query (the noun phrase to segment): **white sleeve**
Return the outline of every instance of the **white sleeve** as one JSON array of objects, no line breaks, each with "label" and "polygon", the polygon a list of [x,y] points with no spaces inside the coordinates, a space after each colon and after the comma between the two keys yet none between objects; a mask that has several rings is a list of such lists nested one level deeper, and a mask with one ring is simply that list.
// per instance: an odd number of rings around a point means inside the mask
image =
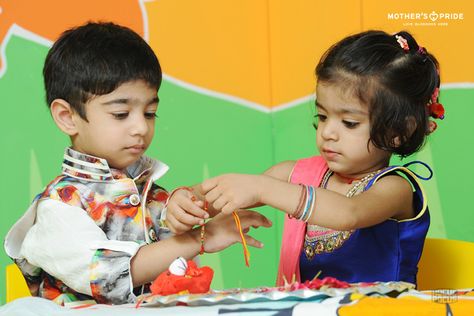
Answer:
[{"label": "white sleeve", "polygon": [[[38,203],[36,221],[27,233],[21,247],[21,256],[27,259],[32,264],[41,268],[49,274],[62,281],[68,286],[78,292],[91,295],[91,272],[90,268],[96,249],[109,249],[127,254],[127,261],[129,266],[130,258],[134,256],[140,247],[138,243],[130,241],[117,241],[109,240],[104,233],[87,214],[85,210],[62,202],[46,198]],[[130,276],[129,285],[129,292],[134,293]]]}]

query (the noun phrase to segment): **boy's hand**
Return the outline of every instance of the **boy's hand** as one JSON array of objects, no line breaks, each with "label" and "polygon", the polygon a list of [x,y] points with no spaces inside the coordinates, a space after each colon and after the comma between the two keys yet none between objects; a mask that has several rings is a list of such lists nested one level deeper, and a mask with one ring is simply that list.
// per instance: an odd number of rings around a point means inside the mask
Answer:
[{"label": "boy's hand", "polygon": [[204,202],[196,199],[193,193],[184,189],[180,189],[174,193],[168,202],[166,218],[166,223],[169,229],[174,233],[178,235],[190,230],[196,225],[202,225],[205,219],[209,217],[208,213],[202,209]]},{"label": "boy's hand", "polygon": [[[204,251],[210,253],[217,252],[226,248],[237,242],[241,242],[240,234],[235,223],[234,217],[230,214],[221,214],[223,213],[217,215],[210,221],[206,224],[205,228]],[[263,247],[263,243],[246,234],[250,231],[250,227],[257,228],[261,226],[266,227],[271,227],[273,223],[261,214],[254,211],[246,210],[239,210],[237,213],[239,216],[242,229],[244,233],[245,239],[248,245],[259,248]]]},{"label": "boy's hand", "polygon": [[216,210],[221,210],[224,214],[229,214],[238,209],[247,208],[259,204],[260,201],[262,176],[258,175],[230,174],[226,174],[205,180],[201,185],[204,194],[206,199]]}]

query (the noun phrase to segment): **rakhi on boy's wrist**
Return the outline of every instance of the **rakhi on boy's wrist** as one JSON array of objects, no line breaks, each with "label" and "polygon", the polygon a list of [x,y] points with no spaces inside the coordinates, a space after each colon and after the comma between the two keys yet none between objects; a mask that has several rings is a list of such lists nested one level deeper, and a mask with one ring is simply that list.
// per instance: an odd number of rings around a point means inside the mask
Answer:
[{"label": "rakhi on boy's wrist", "polygon": [[[201,247],[200,245],[200,250],[199,254],[202,255],[205,253],[204,243],[205,239],[205,224],[207,223],[203,222],[205,223],[201,225],[200,236],[200,241]],[[204,201],[204,205],[203,207],[206,212],[208,211],[208,204],[207,200]]]},{"label": "rakhi on boy's wrist", "polygon": [[202,226],[201,224],[200,235],[200,250],[199,255],[203,255],[205,252],[204,244],[205,236],[205,224],[203,224]]}]

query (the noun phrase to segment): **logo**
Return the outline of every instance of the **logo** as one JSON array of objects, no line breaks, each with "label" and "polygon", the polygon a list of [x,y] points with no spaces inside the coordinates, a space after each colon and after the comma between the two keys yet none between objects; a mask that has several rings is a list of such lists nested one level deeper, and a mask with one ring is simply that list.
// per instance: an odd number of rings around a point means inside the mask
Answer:
[{"label": "logo", "polygon": [[458,299],[457,291],[452,289],[436,289],[438,290],[433,290],[431,294],[431,300],[436,303],[446,304],[451,303],[455,303],[459,300]]},{"label": "logo", "polygon": [[387,19],[389,20],[402,22],[403,26],[448,26],[450,22],[454,23],[458,23],[464,20],[464,12],[438,12],[434,11],[428,12],[393,12],[387,13]]},{"label": "logo", "polygon": [[437,20],[439,16],[439,14],[433,11],[434,12],[430,13],[429,17],[433,22]]}]

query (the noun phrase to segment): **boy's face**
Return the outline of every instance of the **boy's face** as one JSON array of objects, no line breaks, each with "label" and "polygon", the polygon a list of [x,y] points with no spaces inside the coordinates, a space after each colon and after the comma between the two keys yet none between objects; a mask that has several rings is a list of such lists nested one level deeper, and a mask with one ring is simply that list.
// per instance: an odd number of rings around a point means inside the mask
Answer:
[{"label": "boy's face", "polygon": [[88,122],[82,119],[77,113],[73,114],[78,133],[72,137],[73,149],[94,156],[106,159],[111,167],[118,169],[123,169],[136,162],[149,146],[154,136],[155,115],[158,105],[157,91],[142,80],[125,82],[109,94],[92,97],[85,105],[85,111]]}]

